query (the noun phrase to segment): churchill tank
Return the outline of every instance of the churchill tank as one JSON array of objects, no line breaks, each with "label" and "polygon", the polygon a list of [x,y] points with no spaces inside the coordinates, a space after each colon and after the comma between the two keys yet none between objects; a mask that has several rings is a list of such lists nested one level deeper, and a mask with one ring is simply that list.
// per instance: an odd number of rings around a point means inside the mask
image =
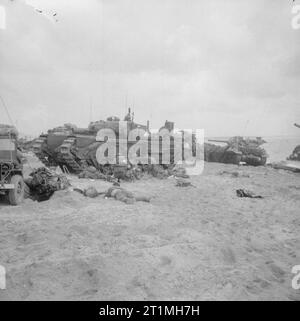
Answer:
[{"label": "churchill tank", "polygon": [[260,166],[265,165],[268,157],[268,155],[264,148],[260,146],[267,142],[260,137],[256,137],[255,139],[240,137],[242,136],[236,136],[227,140],[209,139],[209,142],[225,143],[225,146],[220,146],[209,143],[205,145],[205,160],[207,161],[227,163],[238,164],[241,162],[245,162],[248,165],[256,166]]},{"label": "churchill tank", "polygon": [[[93,166],[99,169],[104,170],[105,165],[101,166],[97,160],[96,155],[98,147],[106,141],[105,139],[101,141],[95,139],[100,129],[112,129],[116,136],[116,142],[117,158],[121,159],[123,157],[127,158],[127,155],[120,155],[123,153],[119,148],[119,142],[120,132],[119,134],[120,117],[112,116],[104,120],[95,121],[90,123],[87,129],[74,129],[70,135],[64,140],[58,149],[59,151],[59,157],[67,167],[69,171],[77,173],[83,170],[87,166]],[[124,117],[127,133],[132,130],[138,128],[148,131],[149,130],[148,125],[142,125],[134,122],[134,116],[129,108],[128,114]],[[131,147],[135,142],[126,141],[127,147]]]},{"label": "churchill tank", "polygon": [[[134,121],[134,115],[129,109],[121,124],[121,119],[115,116],[108,117],[106,120],[91,121],[87,128],[80,128],[74,125],[69,124],[49,130],[47,134],[42,134],[36,141],[34,145],[34,152],[46,166],[60,166],[65,172],[79,173],[91,165],[105,174],[111,174],[121,166],[122,171],[129,166],[134,165],[130,160],[129,151],[132,152],[131,147],[139,141],[139,147],[144,146],[140,149],[137,147],[135,151],[142,164],[149,164],[149,159],[152,164],[168,165],[175,163],[175,139],[181,139],[182,135],[180,133],[174,134],[174,122],[167,121],[160,129],[167,137],[171,133],[169,144],[166,136],[165,144],[161,144],[164,138],[160,134],[154,135],[149,131],[149,122],[145,125],[139,124]],[[111,166],[111,164],[100,164],[97,155],[98,148],[107,141],[107,137],[99,137],[98,132],[103,129],[110,129],[115,133],[116,158],[117,164]],[[131,137],[128,133],[135,129],[141,129],[143,137]],[[147,150],[147,155],[141,155],[141,149]],[[120,130],[125,132],[124,141]],[[182,150],[177,148],[176,151],[182,154]],[[109,143],[114,143],[110,137]],[[128,147],[124,150],[122,146]]]},{"label": "churchill tank", "polygon": [[56,127],[52,129],[48,130],[47,134],[41,134],[35,141],[33,145],[33,151],[42,163],[47,166],[56,166],[60,165],[60,166],[64,165],[62,160],[59,156],[59,148],[64,141],[68,137],[72,134],[76,126],[72,124],[65,124],[62,126]]},{"label": "churchill tank", "polygon": [[[65,164],[69,171],[77,173],[90,166],[95,167],[105,174],[114,174],[116,170],[124,172],[124,169],[131,166],[130,158],[128,152],[132,146],[139,142],[139,148],[149,151],[143,158],[141,154],[141,150],[137,150],[137,156],[140,156],[141,164],[158,164],[168,166],[176,161],[175,152],[181,153],[177,158],[181,157],[182,152],[181,148],[175,150],[175,139],[182,139],[182,133],[173,134],[174,126],[174,122],[166,121],[164,125],[159,129],[166,135],[170,134],[170,141],[166,140],[166,144],[162,144],[163,137],[150,133],[149,122],[145,125],[134,122],[134,116],[129,109],[128,113],[124,118],[124,122],[120,128],[120,118],[113,116],[109,117],[105,120],[101,120],[90,123],[87,129],[83,129],[75,128],[70,135],[66,138],[58,149],[60,162]],[[97,150],[107,139],[99,140],[98,133],[100,129],[110,129],[115,133],[116,159],[117,163],[112,166],[108,164],[99,164],[97,157]],[[129,132],[135,129],[141,129],[144,137],[133,137],[128,136]],[[119,129],[127,131],[125,132],[126,141],[122,141],[122,136]],[[121,148],[121,143],[126,145],[126,151]],[[125,122],[126,128],[122,127]],[[109,141],[113,144],[113,139]],[[154,144],[157,147],[153,148]]]}]

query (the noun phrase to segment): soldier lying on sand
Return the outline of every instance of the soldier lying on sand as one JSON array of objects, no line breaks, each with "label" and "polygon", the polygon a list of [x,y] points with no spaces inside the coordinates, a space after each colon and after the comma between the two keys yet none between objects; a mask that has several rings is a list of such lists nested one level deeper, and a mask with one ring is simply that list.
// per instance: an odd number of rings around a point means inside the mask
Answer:
[{"label": "soldier lying on sand", "polygon": [[117,200],[121,201],[127,204],[132,204],[138,201],[150,202],[150,197],[145,195],[136,195],[133,193],[119,186],[114,186],[109,188],[107,191],[103,192],[98,192],[93,186],[89,187],[85,190],[84,191],[77,188],[73,190],[76,191],[88,197],[93,198],[104,194],[105,198],[108,198],[113,197]]}]

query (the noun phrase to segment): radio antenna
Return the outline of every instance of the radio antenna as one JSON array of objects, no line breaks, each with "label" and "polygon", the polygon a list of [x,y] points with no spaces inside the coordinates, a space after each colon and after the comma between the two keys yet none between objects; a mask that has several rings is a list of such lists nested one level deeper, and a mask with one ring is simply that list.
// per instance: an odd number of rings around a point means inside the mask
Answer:
[{"label": "radio antenna", "polygon": [[3,106],[4,106],[4,110],[5,110],[9,120],[14,127],[14,123],[11,117],[7,107],[4,101],[4,100],[0,94],[0,98]]}]

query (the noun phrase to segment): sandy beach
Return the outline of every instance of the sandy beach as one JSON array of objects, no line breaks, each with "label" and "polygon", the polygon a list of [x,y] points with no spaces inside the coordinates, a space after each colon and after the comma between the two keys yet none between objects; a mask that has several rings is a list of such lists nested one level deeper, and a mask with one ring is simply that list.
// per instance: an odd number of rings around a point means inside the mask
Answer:
[{"label": "sandy beach", "polygon": [[[176,187],[174,178],[163,179],[147,178],[131,183],[122,183],[122,186],[133,192],[142,192],[152,196],[151,203],[138,202],[130,206],[114,199],[105,199],[101,196],[92,200],[72,191],[58,191],[49,201],[38,203],[27,199],[21,206],[13,207],[0,202],[0,264],[6,268],[7,278],[6,290],[0,291],[0,300],[216,300],[300,300],[300,293],[292,288],[291,281],[294,276],[291,272],[292,267],[300,263],[299,237],[300,175],[267,167],[244,167],[206,162],[203,175],[190,178],[195,187]],[[93,181],[70,176],[73,187],[95,186],[100,193],[112,185],[104,181]],[[235,190],[240,188],[249,189],[264,197],[263,199],[237,198]]]},{"label": "sandy beach", "polygon": [[[48,314],[49,309],[26,308],[22,301],[61,301],[82,301],[95,301],[88,310],[76,303],[76,308],[64,307],[68,318],[79,310],[87,321],[91,312],[98,317],[143,317],[141,307],[153,300],[159,309],[145,312],[144,316],[203,316],[199,301],[300,301],[300,0],[209,1],[145,0],[0,0],[0,301],[11,316],[18,311],[23,319]],[[192,176],[203,164],[198,160],[205,160],[204,173]],[[109,301],[115,301],[116,312],[109,313]],[[13,309],[9,301],[20,301],[22,307]],[[140,301],[138,310],[133,310],[134,301]],[[57,309],[52,308],[56,315],[64,315]],[[230,307],[230,317],[236,312]],[[101,304],[108,310],[103,314]],[[219,308],[223,318],[226,312]],[[268,313],[278,311],[268,308]]]}]

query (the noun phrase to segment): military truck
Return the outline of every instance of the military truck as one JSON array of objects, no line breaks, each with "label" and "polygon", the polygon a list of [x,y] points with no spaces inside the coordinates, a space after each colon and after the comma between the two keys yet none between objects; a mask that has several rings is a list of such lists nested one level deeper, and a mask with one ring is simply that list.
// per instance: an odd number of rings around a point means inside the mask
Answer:
[{"label": "military truck", "polygon": [[6,197],[11,205],[19,205],[23,201],[24,197],[25,189],[25,185],[23,177],[23,168],[21,160],[21,156],[19,151],[17,147],[17,136],[15,128],[7,126],[3,127],[3,124],[0,128],[0,194]]}]

